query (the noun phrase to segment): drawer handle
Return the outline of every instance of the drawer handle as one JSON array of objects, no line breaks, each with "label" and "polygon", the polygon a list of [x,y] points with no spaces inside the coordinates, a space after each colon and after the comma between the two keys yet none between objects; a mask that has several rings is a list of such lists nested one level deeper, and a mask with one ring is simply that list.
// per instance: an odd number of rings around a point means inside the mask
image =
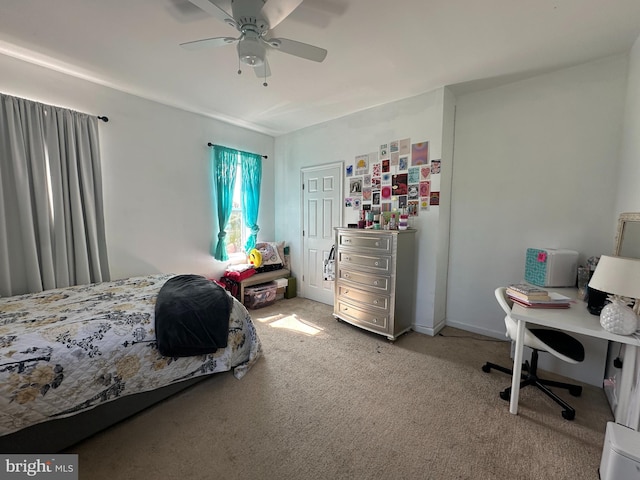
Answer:
[{"label": "drawer handle", "polygon": [[351,257],[347,256],[346,256],[343,258],[347,261],[350,261],[351,259]]},{"label": "drawer handle", "polygon": [[379,280],[375,280],[374,282],[373,280],[373,285],[377,286],[379,282],[377,281]]},{"label": "drawer handle", "polygon": [[345,289],[344,292],[344,294],[348,294],[350,291],[347,289]]},{"label": "drawer handle", "polygon": [[379,266],[379,262],[377,261],[375,261],[374,265],[377,266]]},{"label": "drawer handle", "polygon": [[380,246],[380,242],[377,242],[376,240],[375,245],[376,247]]},{"label": "drawer handle", "polygon": [[346,278],[350,278],[350,277],[349,273],[344,273],[344,277]]},{"label": "drawer handle", "polygon": [[378,323],[378,319],[377,318],[373,318],[373,323],[377,323],[376,324]]},{"label": "drawer handle", "polygon": [[351,243],[351,240],[349,239],[343,239],[343,243]]},{"label": "drawer handle", "polygon": [[347,307],[343,307],[343,311],[348,311],[348,308]]},{"label": "drawer handle", "polygon": [[373,302],[376,306],[379,302],[377,299],[373,301]]}]

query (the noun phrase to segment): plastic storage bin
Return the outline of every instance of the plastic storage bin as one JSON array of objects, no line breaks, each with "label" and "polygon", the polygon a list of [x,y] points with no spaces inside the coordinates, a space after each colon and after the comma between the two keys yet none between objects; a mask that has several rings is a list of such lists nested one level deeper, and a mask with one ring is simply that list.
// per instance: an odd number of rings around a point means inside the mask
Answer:
[{"label": "plastic storage bin", "polygon": [[244,291],[244,305],[250,309],[256,309],[268,306],[272,304],[276,301],[276,295],[277,285],[274,281],[269,283],[256,285],[257,286],[246,287]]},{"label": "plastic storage bin", "polygon": [[618,424],[611,422],[607,422],[605,439],[599,472],[601,480],[627,480],[640,479],[640,433]]}]

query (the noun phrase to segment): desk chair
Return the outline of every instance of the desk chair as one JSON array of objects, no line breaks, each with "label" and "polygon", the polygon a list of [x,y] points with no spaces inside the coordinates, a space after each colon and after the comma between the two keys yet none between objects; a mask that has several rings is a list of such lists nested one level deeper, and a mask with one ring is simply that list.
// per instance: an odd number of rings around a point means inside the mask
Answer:
[{"label": "desk chair", "polygon": [[[538,352],[547,352],[569,363],[575,364],[583,361],[585,355],[583,345],[575,338],[564,332],[551,329],[525,327],[524,345],[532,348],[531,362],[527,361],[523,364],[522,382],[520,384],[520,388],[533,384],[563,408],[562,417],[572,421],[575,417],[575,410],[567,403],[550,390],[547,386],[567,389],[572,396],[580,396],[582,392],[582,386],[542,379],[537,376]],[[515,342],[517,335],[517,321],[511,318],[511,310],[513,303],[506,294],[506,288],[500,287],[495,290],[496,299],[505,313],[506,336]],[[512,375],[511,369],[488,362],[481,367],[484,372],[489,372],[493,369]],[[511,386],[500,393],[502,400],[510,401]]]}]

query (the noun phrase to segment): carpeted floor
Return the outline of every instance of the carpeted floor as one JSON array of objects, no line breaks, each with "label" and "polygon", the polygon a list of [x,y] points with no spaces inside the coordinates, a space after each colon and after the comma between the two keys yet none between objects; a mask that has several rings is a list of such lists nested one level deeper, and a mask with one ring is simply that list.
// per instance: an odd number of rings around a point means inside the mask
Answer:
[{"label": "carpeted floor", "polygon": [[452,328],[435,337],[409,332],[392,344],[384,338],[335,320],[330,306],[298,298],[280,301],[268,308],[250,311],[263,344],[264,355],[244,378],[238,381],[230,373],[219,374],[70,449],[79,455],[81,480],[151,479],[521,479],[597,479],[606,423],[613,419],[602,389],[586,385],[580,399],[561,393],[578,411],[572,423],[561,418],[560,408],[533,387],[522,390],[518,416],[508,414],[508,403],[500,399],[497,392],[509,385],[510,377],[499,372],[483,373],[481,367],[487,360],[509,366],[509,344]]}]

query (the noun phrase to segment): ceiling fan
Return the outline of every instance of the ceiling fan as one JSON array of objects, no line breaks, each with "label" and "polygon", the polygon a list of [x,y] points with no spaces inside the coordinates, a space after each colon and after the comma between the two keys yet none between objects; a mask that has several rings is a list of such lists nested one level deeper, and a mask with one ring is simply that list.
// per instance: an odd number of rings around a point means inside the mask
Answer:
[{"label": "ceiling fan", "polygon": [[271,74],[266,54],[270,49],[279,51],[302,58],[322,63],[327,54],[327,50],[315,46],[284,38],[268,37],[269,32],[289,15],[301,4],[303,0],[231,0],[232,16],[210,0],[188,0],[193,4],[241,32],[239,37],[217,37],[193,41],[180,44],[183,48],[196,49],[236,44],[240,62],[253,67],[257,77],[265,78],[264,86],[267,86],[266,79]]}]

